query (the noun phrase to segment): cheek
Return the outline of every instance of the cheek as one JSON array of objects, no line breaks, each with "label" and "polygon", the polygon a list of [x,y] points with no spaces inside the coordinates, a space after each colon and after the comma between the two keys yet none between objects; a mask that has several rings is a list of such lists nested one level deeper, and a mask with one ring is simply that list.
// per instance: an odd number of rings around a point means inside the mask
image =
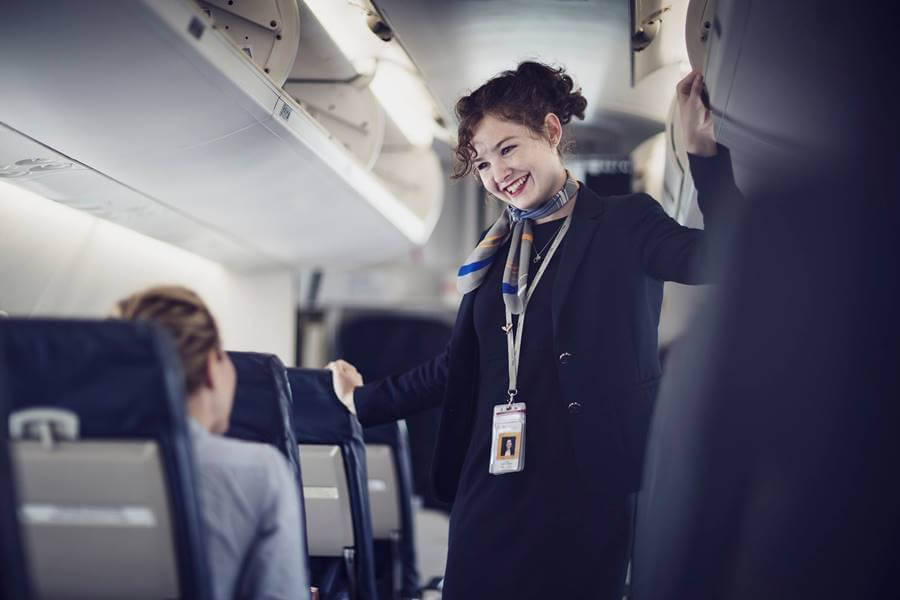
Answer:
[{"label": "cheek", "polygon": [[484,171],[477,171],[477,181],[488,191],[492,191],[491,178],[487,176],[488,171],[487,169]]}]

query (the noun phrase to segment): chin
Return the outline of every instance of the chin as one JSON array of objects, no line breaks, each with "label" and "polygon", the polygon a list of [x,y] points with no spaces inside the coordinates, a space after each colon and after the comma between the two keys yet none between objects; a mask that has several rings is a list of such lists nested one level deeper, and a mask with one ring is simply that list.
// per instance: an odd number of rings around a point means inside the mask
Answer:
[{"label": "chin", "polygon": [[515,202],[509,202],[514,206],[522,210],[531,210],[536,208],[540,206],[542,202],[540,198],[529,198],[527,199],[519,199]]}]

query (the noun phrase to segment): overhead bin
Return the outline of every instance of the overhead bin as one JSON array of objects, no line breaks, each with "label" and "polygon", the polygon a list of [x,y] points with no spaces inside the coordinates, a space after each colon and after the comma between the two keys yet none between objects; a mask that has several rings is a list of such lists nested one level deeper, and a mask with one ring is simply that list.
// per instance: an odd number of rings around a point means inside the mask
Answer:
[{"label": "overhead bin", "polygon": [[[47,159],[72,163],[95,187],[106,187],[103,216],[141,232],[192,250],[229,266],[252,269],[282,266],[332,264],[363,265],[405,254],[412,245],[427,241],[436,218],[422,218],[423,210],[409,206],[258,67],[227,36],[209,26],[206,16],[191,2],[19,2],[0,23],[0,84],[4,101],[0,105],[0,122],[6,127],[0,152],[4,167],[22,160]],[[77,193],[71,169],[8,180],[77,207],[90,199]],[[193,244],[184,230],[204,231],[221,243]],[[122,214],[136,203],[154,215],[146,220],[139,210]],[[17,148],[30,142],[27,155],[18,156]]]},{"label": "overhead bin", "polygon": [[334,135],[337,141],[345,147],[366,170],[370,170],[378,158],[384,141],[386,116],[373,94],[365,85],[359,85],[355,81],[341,82],[309,82],[302,80],[293,80],[285,84],[284,89],[301,103],[303,107]]},{"label": "overhead bin", "polygon": [[198,4],[217,29],[229,36],[244,53],[278,85],[282,85],[294,66],[300,39],[300,18],[297,0],[245,0],[236,3],[232,0],[197,0]]},{"label": "overhead bin", "polygon": [[439,217],[443,200],[444,176],[440,161],[431,144],[435,132],[445,135],[439,109],[428,93],[424,94],[419,74],[407,54],[391,36],[374,34],[370,20],[378,14],[371,3],[348,4],[326,0],[308,0],[300,5],[302,28],[297,60],[283,87],[380,181],[431,230]]}]

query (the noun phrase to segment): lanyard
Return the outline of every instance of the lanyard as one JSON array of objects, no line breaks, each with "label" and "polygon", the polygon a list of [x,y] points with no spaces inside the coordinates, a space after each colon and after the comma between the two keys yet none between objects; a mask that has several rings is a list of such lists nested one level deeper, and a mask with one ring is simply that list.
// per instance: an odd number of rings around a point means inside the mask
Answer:
[{"label": "lanyard", "polygon": [[513,331],[512,316],[508,308],[506,308],[506,325],[508,358],[509,380],[508,394],[509,396],[508,407],[513,403],[517,392],[517,376],[527,305],[547,267],[566,234],[570,226],[572,215],[569,214],[557,233],[552,244],[532,282],[529,283],[523,305],[523,309],[519,316],[515,334]]}]

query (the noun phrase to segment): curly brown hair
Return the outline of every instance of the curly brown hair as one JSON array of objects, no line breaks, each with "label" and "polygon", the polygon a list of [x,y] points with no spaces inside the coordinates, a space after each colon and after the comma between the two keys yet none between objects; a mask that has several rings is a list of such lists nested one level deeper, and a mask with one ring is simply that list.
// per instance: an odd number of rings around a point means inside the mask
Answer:
[{"label": "curly brown hair", "polygon": [[160,325],[171,334],[181,361],[185,377],[186,393],[190,395],[202,386],[206,378],[207,356],[210,351],[222,352],[222,346],[217,325],[210,311],[201,298],[192,290],[179,286],[158,286],[134,294],[117,302],[118,316],[125,319],[153,321]]},{"label": "curly brown hair", "polygon": [[[547,114],[552,112],[558,117],[562,125],[569,123],[574,116],[583,120],[587,102],[579,89],[574,89],[574,80],[561,68],[554,68],[538,62],[526,61],[519,64],[516,70],[507,70],[492,78],[470,94],[459,99],[455,108],[459,123],[457,146],[455,150],[456,163],[452,175],[452,179],[458,179],[472,172],[475,150],[471,143],[474,131],[485,115],[490,114],[499,118],[526,126],[539,136],[545,136],[544,121]],[[572,142],[562,142],[557,149],[561,157]]]}]

